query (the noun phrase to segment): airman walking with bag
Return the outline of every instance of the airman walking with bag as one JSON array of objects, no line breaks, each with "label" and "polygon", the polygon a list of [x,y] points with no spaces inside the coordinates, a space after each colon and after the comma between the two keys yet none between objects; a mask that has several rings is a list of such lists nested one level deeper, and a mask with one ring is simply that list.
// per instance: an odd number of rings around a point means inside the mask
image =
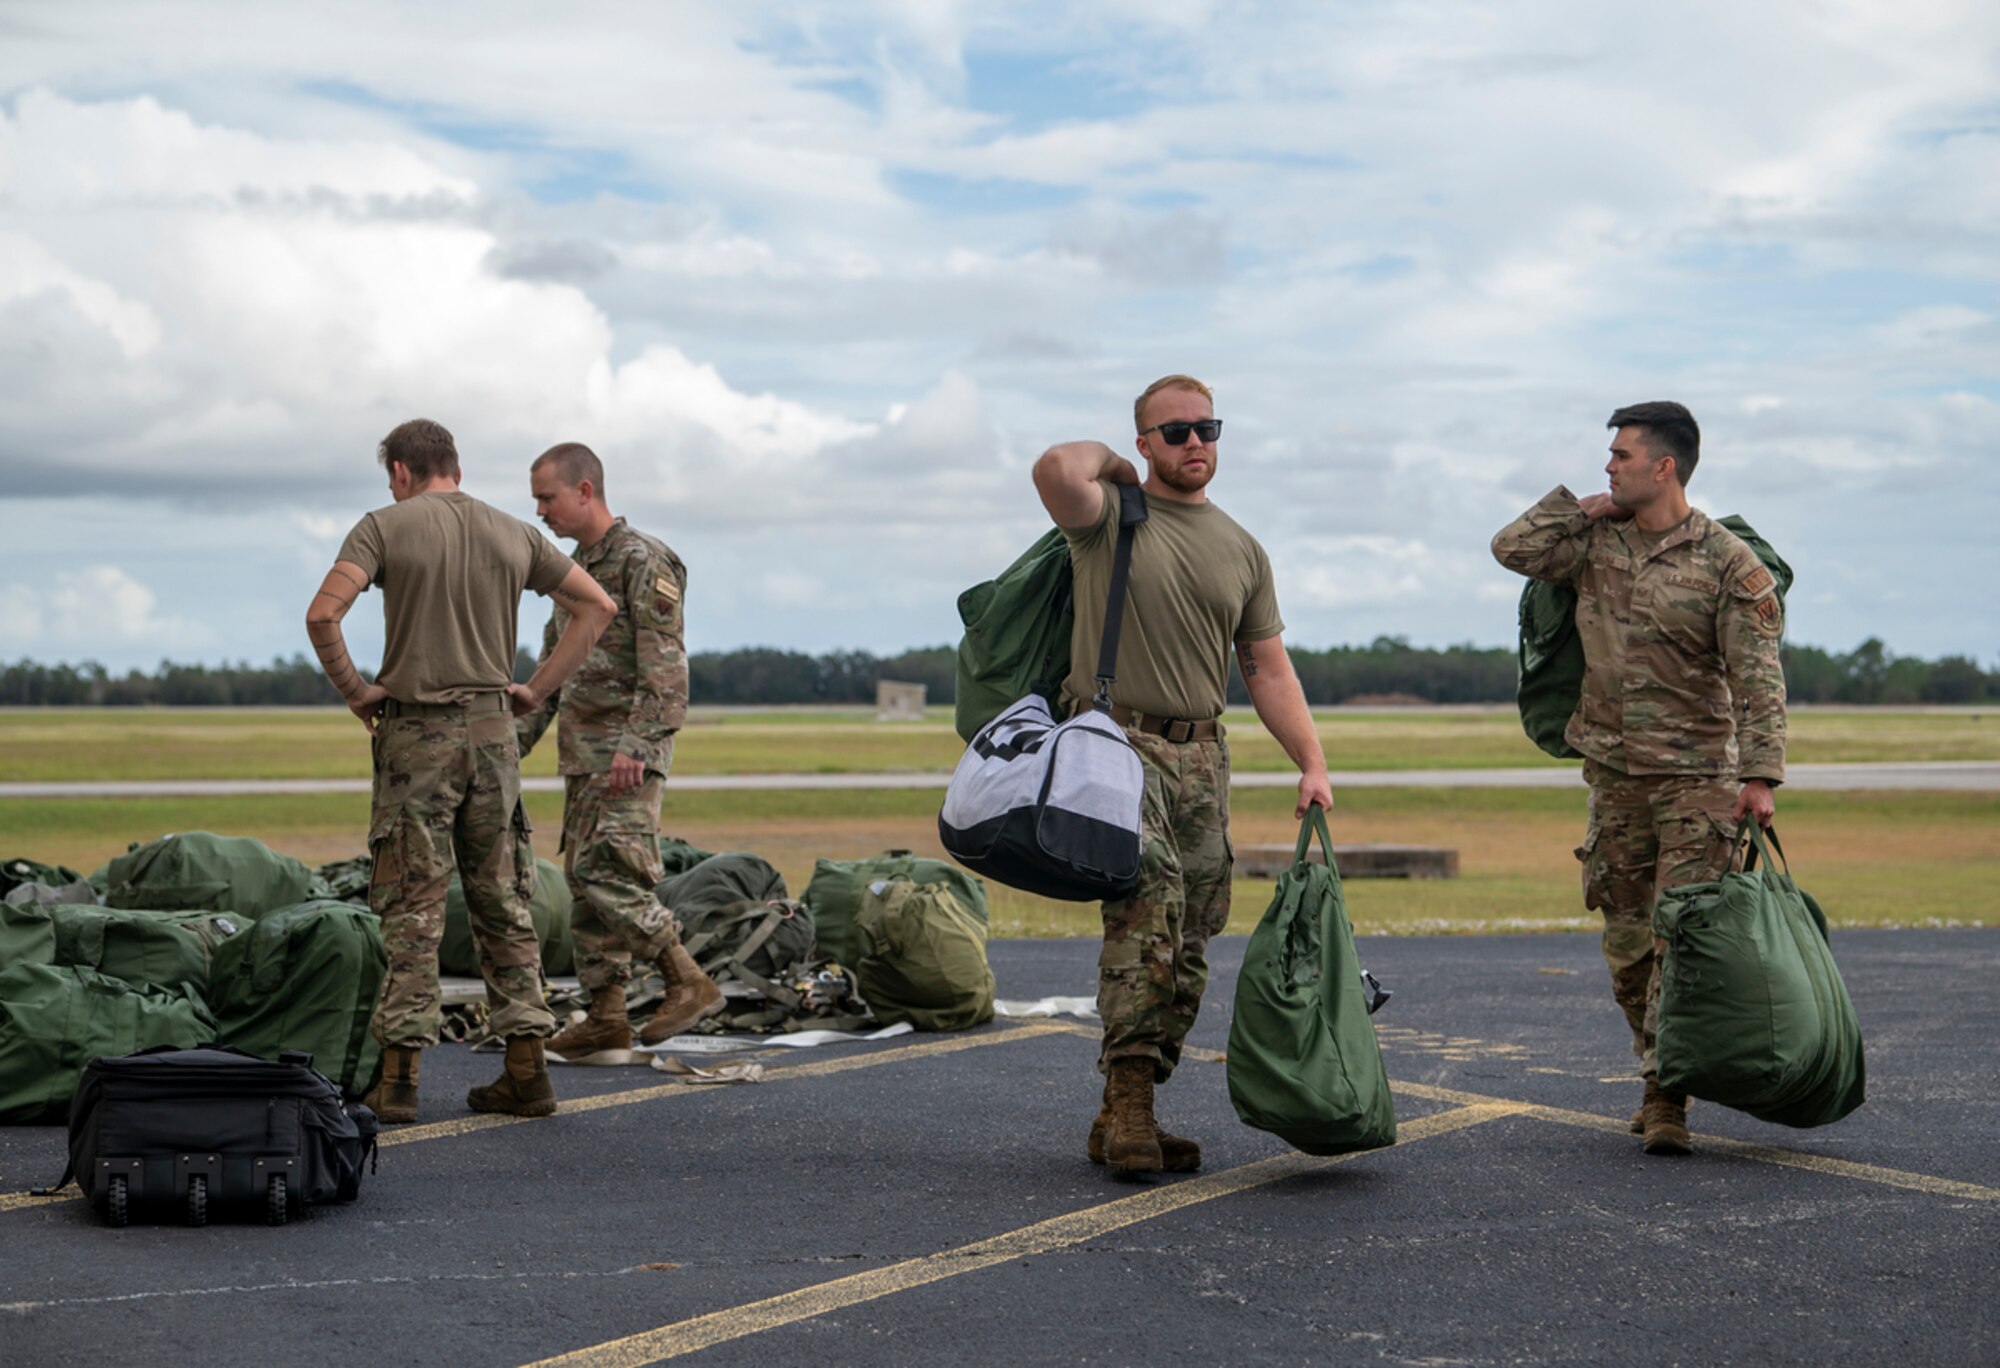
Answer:
[{"label": "airman walking with bag", "polygon": [[1573,586],[1585,667],[1581,698],[1563,737],[1583,757],[1591,815],[1579,857],[1586,905],[1604,914],[1603,950],[1646,1087],[1632,1126],[1649,1154],[1689,1153],[1685,1096],[1660,1089],[1656,1066],[1660,956],[1652,928],[1652,909],[1662,890],[1717,879],[1733,862],[1737,821],[1747,815],[1768,827],[1774,811],[1773,789],[1783,782],[1786,729],[1785,685],[1779,652],[1784,613],[1775,576],[1744,541],[1686,502],[1685,488],[1699,458],[1699,428],[1678,402],[1652,402],[1619,409],[1610,417],[1609,491],[1577,498],[1561,485],[1496,535],[1491,548],[1501,565],[1531,578]]},{"label": "airman walking with bag", "polygon": [[[1232,648],[1259,716],[1300,770],[1298,814],[1332,801],[1322,745],[1285,647],[1270,561],[1256,539],[1207,498],[1221,427],[1207,385],[1176,374],[1151,384],[1135,403],[1136,446],[1149,467],[1143,485],[1149,514],[1134,536],[1112,710],[1146,768],[1139,886],[1131,896],[1104,904],[1098,1003],[1104,1027],[1099,1069],[1107,1078],[1103,1105],[1086,1141],[1089,1158],[1126,1172],[1193,1171],[1201,1162],[1197,1142],[1160,1131],[1154,1113],[1154,1088],[1172,1075],[1208,984],[1207,943],[1228,922],[1233,855],[1228,830],[1229,755],[1221,722]],[[1072,670],[1062,692],[1072,712],[1089,707],[1120,518],[1119,485],[1142,483],[1136,466],[1100,442],[1073,442],[1050,448],[1034,465],[1034,481],[1045,507],[1070,544],[1075,589]]]}]

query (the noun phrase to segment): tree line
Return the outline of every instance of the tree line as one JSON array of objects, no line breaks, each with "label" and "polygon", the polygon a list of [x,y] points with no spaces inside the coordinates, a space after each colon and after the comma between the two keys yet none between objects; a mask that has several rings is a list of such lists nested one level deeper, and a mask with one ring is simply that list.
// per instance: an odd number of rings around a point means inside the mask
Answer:
[{"label": "tree line", "polygon": [[[45,665],[25,658],[0,667],[0,706],[336,706],[341,700],[315,662],[299,654],[264,665],[162,662],[156,670],[114,674],[95,662]],[[931,703],[951,703],[955,689],[955,648],[939,645],[883,657],[859,650],[813,654],[764,646],[690,655],[691,694],[696,703],[721,705],[872,704],[878,679],[925,684]],[[1307,697],[1315,705],[1373,701],[1449,703],[1510,702],[1515,694],[1515,651],[1507,648],[1411,646],[1403,637],[1379,637],[1369,645],[1290,650]],[[1931,660],[1895,655],[1876,637],[1849,652],[1789,644],[1782,653],[1792,701],[1863,704],[1956,704],[2000,701],[2000,670],[1987,670],[1969,656],[1953,655]],[[1240,676],[1233,669],[1228,697],[1237,706],[1249,702]],[[517,680],[533,674],[534,656],[523,649],[516,660]]]}]

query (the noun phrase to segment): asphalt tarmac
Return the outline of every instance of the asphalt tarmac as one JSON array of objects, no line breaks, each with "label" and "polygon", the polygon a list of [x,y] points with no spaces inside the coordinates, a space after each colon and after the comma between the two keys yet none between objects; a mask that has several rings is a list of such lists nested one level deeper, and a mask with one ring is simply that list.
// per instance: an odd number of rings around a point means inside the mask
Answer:
[{"label": "asphalt tarmac", "polygon": [[[2000,931],[1851,931],[1833,942],[1867,1035],[1870,1102],[1834,1127],[1798,1133],[1697,1104],[1695,1156],[1648,1159],[1624,1125],[1640,1091],[1592,936],[1366,939],[1362,953],[1396,997],[1378,1018],[1402,1130],[1395,1148],[1330,1161],[1309,1159],[1234,1119],[1221,1062],[1242,939],[1217,943],[1215,980],[1190,1058],[1162,1093],[1162,1120],[1205,1145],[1202,1174],[1119,1181],[1082,1155],[1099,1088],[1091,1024],[1048,1020],[771,1055],[764,1083],[697,1087],[642,1069],[564,1069],[556,1081],[569,1109],[545,1121],[492,1126],[463,1109],[464,1088],[497,1072],[496,1058],[443,1046],[424,1055],[422,1124],[392,1131],[359,1201],[279,1229],[246,1212],[191,1230],[162,1219],[112,1231],[80,1201],[22,1196],[62,1170],[61,1128],[0,1129],[0,1364],[166,1365],[647,1363],[687,1353],[702,1363],[1992,1364],[2000,1361],[2000,1076],[1995,1049]],[[991,954],[1005,999],[1091,992],[1094,944],[996,941]]]}]

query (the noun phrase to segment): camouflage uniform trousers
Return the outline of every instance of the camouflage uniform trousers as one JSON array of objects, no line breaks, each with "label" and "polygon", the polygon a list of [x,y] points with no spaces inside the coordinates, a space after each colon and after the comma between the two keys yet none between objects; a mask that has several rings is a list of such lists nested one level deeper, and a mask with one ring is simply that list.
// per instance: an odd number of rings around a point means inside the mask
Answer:
[{"label": "camouflage uniform trousers", "polygon": [[1611,974],[1613,994],[1628,1023],[1642,1078],[1655,1077],[1662,944],[1652,933],[1652,911],[1661,890],[1717,879],[1732,866],[1735,824],[1731,815],[1738,787],[1731,779],[1713,776],[1631,776],[1586,759],[1583,771],[1590,790],[1589,821],[1584,844],[1574,852],[1582,863],[1584,903],[1604,916],[1602,950]]},{"label": "camouflage uniform trousers", "polygon": [[384,1045],[429,1046],[439,1040],[438,951],[444,929],[447,892],[454,867],[460,873],[488,1000],[490,1026],[499,1036],[548,1036],[556,1026],[542,992],[540,946],[529,910],[535,877],[528,819],[520,801],[519,763],[513,718],[507,711],[430,710],[427,714],[383,719],[374,741],[374,798],[369,843],[373,866],[368,902],[381,921],[388,966],[371,1030]]},{"label": "camouflage uniform trousers", "polygon": [[678,943],[678,927],[672,913],[658,901],[654,889],[664,876],[657,835],[665,777],[649,770],[643,784],[620,795],[611,795],[609,772],[567,776],[563,841],[566,874],[572,897],[571,926],[578,980],[590,995],[607,986],[621,989],[631,978],[634,955],[650,964]]},{"label": "camouflage uniform trousers", "polygon": [[1104,939],[1099,962],[1098,1006],[1104,1027],[1099,1069],[1108,1072],[1112,1060],[1137,1057],[1152,1060],[1156,1081],[1165,1083],[1179,1062],[1183,1042],[1197,1016],[1208,979],[1206,944],[1228,922],[1233,855],[1228,832],[1229,757],[1224,739],[1177,744],[1148,733],[1128,731],[1145,768],[1140,885],[1131,896],[1102,905]]}]

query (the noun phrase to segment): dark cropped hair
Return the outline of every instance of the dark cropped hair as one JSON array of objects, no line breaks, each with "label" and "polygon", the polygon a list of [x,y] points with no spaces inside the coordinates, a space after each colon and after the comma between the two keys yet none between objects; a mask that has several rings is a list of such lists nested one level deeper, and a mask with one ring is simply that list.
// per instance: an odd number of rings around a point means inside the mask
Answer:
[{"label": "dark cropped hair", "polygon": [[1653,401],[1623,407],[1613,413],[1607,423],[1609,429],[1631,426],[1645,429],[1656,456],[1674,457],[1678,482],[1685,488],[1699,461],[1700,433],[1696,420],[1685,406],[1673,401]]},{"label": "dark cropped hair", "polygon": [[604,497],[604,474],[601,461],[590,448],[580,443],[569,442],[550,447],[531,464],[531,472],[550,465],[564,485],[572,489],[578,488],[586,480],[591,482],[596,498],[601,502]]},{"label": "dark cropped hair", "polygon": [[460,464],[453,437],[442,425],[431,420],[419,418],[401,423],[383,439],[378,448],[378,459],[386,470],[396,463],[404,465],[416,482],[423,483],[441,476],[456,479],[460,477]]}]

